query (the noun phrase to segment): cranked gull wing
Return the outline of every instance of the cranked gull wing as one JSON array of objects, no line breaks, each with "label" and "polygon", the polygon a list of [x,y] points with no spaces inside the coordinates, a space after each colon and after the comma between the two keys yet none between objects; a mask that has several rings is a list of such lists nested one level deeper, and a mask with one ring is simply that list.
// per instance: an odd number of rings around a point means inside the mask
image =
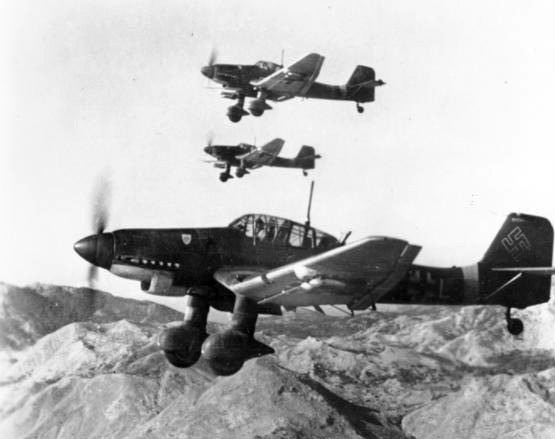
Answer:
[{"label": "cranked gull wing", "polygon": [[280,152],[284,144],[284,139],[276,138],[263,146],[259,149],[256,149],[238,158],[245,163],[250,167],[258,167],[269,164],[273,161]]},{"label": "cranked gull wing", "polygon": [[[402,240],[384,237],[369,237],[275,269],[263,272],[245,269],[241,272],[239,268],[224,268],[217,271],[213,277],[236,294],[251,298],[260,304],[269,302],[287,307],[306,306],[328,304],[362,304],[365,297],[370,297],[368,307],[376,297],[373,291],[380,295],[395,286],[406,272],[420,249]],[[379,285],[385,285],[388,290],[383,292]],[[239,278],[233,273],[240,273]],[[359,305],[354,309],[361,309]]]},{"label": "cranked gull wing", "polygon": [[253,86],[261,90],[266,90],[271,92],[271,94],[289,97],[294,96],[305,96],[308,90],[318,76],[325,57],[315,53],[311,53],[295,63],[287,67],[283,68],[260,80],[251,82]]}]

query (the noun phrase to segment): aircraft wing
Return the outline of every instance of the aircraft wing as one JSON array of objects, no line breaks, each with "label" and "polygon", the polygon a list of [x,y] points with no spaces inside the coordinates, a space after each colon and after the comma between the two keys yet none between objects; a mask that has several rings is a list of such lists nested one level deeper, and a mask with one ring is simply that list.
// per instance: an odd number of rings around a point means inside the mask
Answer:
[{"label": "aircraft wing", "polygon": [[315,53],[311,53],[300,60],[289,66],[283,68],[260,80],[251,82],[254,87],[269,91],[274,95],[285,97],[300,96],[305,96],[307,91],[314,82],[318,76],[325,57]]},{"label": "aircraft wing", "polygon": [[405,274],[420,249],[402,240],[384,237],[369,237],[290,264],[269,270],[250,270],[237,267],[222,268],[215,273],[214,278],[236,294],[248,297],[260,304],[273,303],[288,308],[328,304],[348,304],[353,309],[364,309],[396,285]]},{"label": "aircraft wing", "polygon": [[252,168],[256,168],[261,166],[270,164],[276,157],[280,152],[284,144],[284,139],[277,138],[264,145],[260,148],[252,151],[238,158]]}]

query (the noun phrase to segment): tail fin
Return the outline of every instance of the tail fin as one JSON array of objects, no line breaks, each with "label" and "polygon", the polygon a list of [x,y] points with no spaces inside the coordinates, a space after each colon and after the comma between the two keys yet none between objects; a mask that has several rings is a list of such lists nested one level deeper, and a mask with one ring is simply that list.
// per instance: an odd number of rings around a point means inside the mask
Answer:
[{"label": "tail fin", "polygon": [[358,65],[353,72],[346,85],[346,87],[349,98],[358,102],[369,102],[374,101],[374,91],[376,86],[383,85],[384,81],[376,81],[376,75],[374,69],[362,65]]},{"label": "tail fin", "polygon": [[320,155],[317,155],[314,148],[311,146],[303,145],[299,151],[299,152],[295,158],[295,161],[298,167],[305,169],[314,169],[315,165],[315,159],[320,158]]},{"label": "tail fin", "polygon": [[535,270],[531,268],[544,268],[551,267],[553,247],[553,229],[551,223],[545,218],[531,215],[511,213],[507,218],[479,264],[480,282],[480,293],[482,297],[490,298],[489,302],[520,308],[549,300],[551,284],[550,276],[542,275],[541,270]]}]

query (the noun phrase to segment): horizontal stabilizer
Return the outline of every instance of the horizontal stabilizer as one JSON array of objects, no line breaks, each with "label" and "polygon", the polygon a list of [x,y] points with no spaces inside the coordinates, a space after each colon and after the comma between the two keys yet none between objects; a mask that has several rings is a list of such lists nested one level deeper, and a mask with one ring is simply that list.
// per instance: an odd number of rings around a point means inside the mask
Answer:
[{"label": "horizontal stabilizer", "polygon": [[520,273],[541,276],[551,276],[555,275],[555,267],[505,267],[501,268],[492,268],[491,271]]}]

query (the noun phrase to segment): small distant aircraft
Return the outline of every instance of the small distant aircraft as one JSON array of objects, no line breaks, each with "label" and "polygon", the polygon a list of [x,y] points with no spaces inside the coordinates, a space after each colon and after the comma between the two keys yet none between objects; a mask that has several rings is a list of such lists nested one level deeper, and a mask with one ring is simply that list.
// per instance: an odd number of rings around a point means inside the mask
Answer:
[{"label": "small distant aircraft", "polygon": [[[496,305],[506,307],[507,330],[515,336],[523,331],[522,320],[510,316],[511,307],[521,308],[549,301],[552,275],[553,228],[546,218],[523,214],[510,213],[480,261],[470,266],[442,268],[412,264],[421,248],[398,238],[371,236],[346,244],[347,236],[340,240],[310,226],[310,200],[305,224],[266,214],[245,214],[224,227],[155,229],[124,229],[104,233],[107,212],[97,203],[96,233],[76,242],[73,249],[92,265],[88,278],[93,280],[98,266],[118,276],[139,281],[143,291],[156,295],[187,297],[184,323],[164,329],[159,338],[159,344],[169,362],[178,367],[190,367],[202,356],[216,375],[229,375],[238,371],[247,359],[275,352],[272,348],[253,338],[258,314],[281,314],[281,309],[293,310],[297,307],[312,306],[322,313],[321,305],[345,305],[350,311],[375,309],[375,303],[445,305]],[[205,330],[210,307],[233,313],[231,327],[209,336]]]},{"label": "small distant aircraft", "polygon": [[238,102],[228,108],[227,115],[232,122],[239,122],[242,117],[249,114],[244,108],[245,97],[256,98],[250,102],[248,109],[253,116],[262,116],[265,111],[273,108],[265,101],[270,100],[279,102],[296,97],[336,100],[354,101],[358,112],[362,113],[365,109],[359,104],[374,101],[375,88],[386,84],[381,80],[376,80],[374,69],[361,65],[357,66],[345,85],[331,85],[315,82],[324,61],[324,56],[315,53],[311,53],[288,67],[267,61],[258,61],[253,65],[215,64],[216,55],[213,51],[210,57],[209,64],[201,69],[202,74],[223,86],[222,96]]},{"label": "small distant aircraft", "polygon": [[204,147],[204,151],[215,158],[214,167],[225,169],[219,176],[220,180],[224,182],[233,177],[230,172],[231,167],[237,167],[235,174],[238,179],[249,173],[250,170],[265,166],[292,168],[298,168],[303,170],[303,173],[306,177],[308,169],[314,169],[315,165],[315,159],[322,157],[316,154],[314,147],[303,145],[296,157],[292,158],[277,157],[284,144],[284,139],[277,138],[258,148],[253,145],[242,143],[234,146],[222,145],[212,145],[210,141],[208,146]]}]

